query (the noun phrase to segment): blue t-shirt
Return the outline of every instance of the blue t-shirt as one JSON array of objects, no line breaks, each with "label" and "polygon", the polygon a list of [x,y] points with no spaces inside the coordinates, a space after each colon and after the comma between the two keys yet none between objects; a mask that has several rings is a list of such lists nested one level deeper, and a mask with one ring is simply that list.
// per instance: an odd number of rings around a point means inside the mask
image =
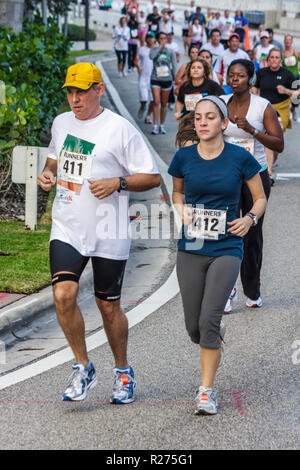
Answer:
[{"label": "blue t-shirt", "polygon": [[[227,222],[237,219],[242,181],[251,179],[262,168],[255,158],[246,150],[236,145],[225,143],[225,147],[219,156],[211,160],[206,160],[200,157],[196,145],[180,148],[175,154],[168,170],[169,174],[178,178],[184,178],[184,187],[185,203],[194,207],[198,204],[203,205],[204,209],[227,210]],[[226,231],[224,235],[220,234],[218,240],[201,240],[201,248],[197,250],[197,245],[192,245],[200,242],[194,238],[187,238],[183,227],[182,237],[178,242],[178,250],[209,256],[216,256],[229,255],[243,258],[243,239],[227,231],[231,227],[226,225]]]}]

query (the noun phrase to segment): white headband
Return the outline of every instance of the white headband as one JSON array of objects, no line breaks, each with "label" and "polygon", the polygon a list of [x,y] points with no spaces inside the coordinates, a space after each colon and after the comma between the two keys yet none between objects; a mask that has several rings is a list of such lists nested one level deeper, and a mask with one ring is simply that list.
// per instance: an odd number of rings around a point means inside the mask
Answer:
[{"label": "white headband", "polygon": [[197,104],[202,101],[204,100],[208,100],[213,102],[220,110],[225,118],[228,118],[228,112],[227,107],[224,101],[218,97],[214,95],[209,95],[200,99]]}]

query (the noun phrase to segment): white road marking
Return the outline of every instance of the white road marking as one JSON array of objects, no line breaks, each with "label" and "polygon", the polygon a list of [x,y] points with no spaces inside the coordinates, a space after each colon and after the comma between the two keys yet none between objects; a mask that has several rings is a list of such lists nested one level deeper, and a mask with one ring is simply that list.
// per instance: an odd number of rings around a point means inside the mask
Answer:
[{"label": "white road marking", "polygon": [[300,178],[300,173],[276,173],[276,180],[278,176],[279,178],[277,179],[284,178]]},{"label": "white road marking", "polygon": [[[71,348],[67,347],[47,357],[0,377],[0,390],[16,384],[70,361],[74,358]],[[146,300],[131,310],[126,314],[129,322],[129,328],[133,327],[173,298],[179,291],[175,267],[173,272],[163,286],[162,286]],[[107,338],[103,329],[87,338],[86,342],[88,352],[101,346],[107,342]]]}]

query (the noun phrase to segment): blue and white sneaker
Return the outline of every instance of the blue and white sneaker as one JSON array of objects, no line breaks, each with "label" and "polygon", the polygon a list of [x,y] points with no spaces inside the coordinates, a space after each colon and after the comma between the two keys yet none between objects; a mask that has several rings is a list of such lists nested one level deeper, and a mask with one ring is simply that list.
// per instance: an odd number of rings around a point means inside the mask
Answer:
[{"label": "blue and white sneaker", "polygon": [[132,367],[124,368],[119,368],[115,367],[113,370],[114,376],[114,381],[112,393],[110,400],[110,403],[115,404],[128,404],[133,403],[135,399],[133,393],[136,387],[136,382],[134,379],[134,373]]},{"label": "blue and white sneaker", "polygon": [[194,413],[196,415],[213,415],[217,414],[217,406],[218,406],[215,392],[211,389],[212,388],[200,386],[199,389],[198,393],[195,400],[196,400],[196,409]]},{"label": "blue and white sneaker", "polygon": [[70,377],[68,386],[63,396],[62,401],[84,401],[87,395],[87,391],[93,388],[97,385],[98,380],[96,374],[95,369],[92,362],[90,362],[89,367],[84,366],[83,364],[75,363],[73,365],[74,372]]}]

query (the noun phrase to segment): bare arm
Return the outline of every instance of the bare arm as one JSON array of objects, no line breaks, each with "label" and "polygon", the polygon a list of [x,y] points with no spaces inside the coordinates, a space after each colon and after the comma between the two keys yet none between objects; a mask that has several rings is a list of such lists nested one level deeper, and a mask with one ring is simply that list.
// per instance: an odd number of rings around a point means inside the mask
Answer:
[{"label": "bare arm", "polygon": [[[124,177],[128,185],[126,191],[130,191],[137,192],[145,191],[151,189],[160,185],[160,174],[145,174],[141,173],[139,174],[131,175]],[[118,176],[114,178],[108,178],[96,180],[88,180],[90,184],[89,188],[94,196],[99,199],[102,199],[106,197],[119,190],[120,184],[120,180]]]},{"label": "bare arm", "polygon": [[[267,202],[259,172],[253,177],[245,182],[246,183],[251,193],[253,201],[253,205],[250,211],[257,215],[258,219],[263,215],[266,209]],[[252,225],[252,220],[249,216],[245,216],[237,219],[231,222],[226,222],[230,227],[229,232],[238,236],[242,237],[246,235]]]},{"label": "bare arm", "polygon": [[57,174],[57,160],[51,159],[52,158],[47,158],[47,160],[44,169],[42,173],[38,175],[37,180],[38,184],[42,189],[46,191],[50,191],[51,187],[55,184],[55,178]]},{"label": "bare arm", "polygon": [[278,85],[277,88],[278,93],[283,94],[285,94],[291,97],[292,98],[299,98],[300,94],[300,90],[293,89],[289,89],[281,85]]},{"label": "bare arm", "polygon": [[[274,151],[278,152],[282,152],[284,148],[284,142],[283,133],[279,123],[275,109],[274,109],[270,103],[266,108],[264,114],[264,118],[263,123],[267,133],[259,131],[255,138],[266,147]],[[248,122],[246,118],[240,118],[235,115],[235,121],[238,127],[242,129],[252,135],[254,134],[255,128]]]},{"label": "bare arm", "polygon": [[174,116],[175,119],[178,120],[181,118],[181,113],[184,105],[177,99],[176,101],[175,108],[176,110]]},{"label": "bare arm", "polygon": [[181,84],[185,76],[186,64],[183,64],[179,69],[175,77],[175,79],[174,81],[177,86]]},{"label": "bare arm", "polygon": [[181,221],[184,225],[187,225],[192,222],[192,208],[184,205],[184,179],[182,178],[173,177],[173,185],[172,200],[176,210],[178,213],[180,217]]}]

